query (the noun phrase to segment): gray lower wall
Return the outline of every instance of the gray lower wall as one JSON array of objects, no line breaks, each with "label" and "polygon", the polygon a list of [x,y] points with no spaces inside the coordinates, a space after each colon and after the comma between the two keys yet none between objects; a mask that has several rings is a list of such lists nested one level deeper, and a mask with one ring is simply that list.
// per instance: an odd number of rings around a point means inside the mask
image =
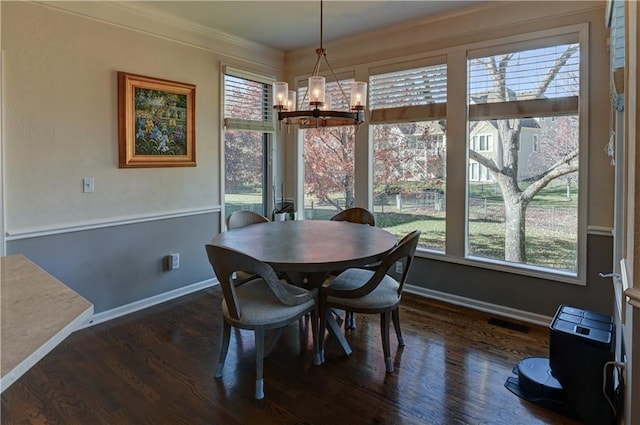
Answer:
[{"label": "gray lower wall", "polygon": [[421,258],[414,260],[408,279],[409,284],[433,290],[533,313],[549,316],[553,316],[559,304],[566,304],[608,315],[613,315],[613,294],[611,278],[599,278],[598,273],[612,271],[612,259],[613,237],[589,234],[587,240],[587,285],[583,286],[557,282],[548,280],[447,262]]},{"label": "gray lower wall", "polygon": [[[17,240],[7,242],[8,255],[23,254],[93,303],[96,314],[159,294],[213,278],[214,274],[208,261],[204,247],[220,229],[220,218],[218,212],[198,215]],[[610,271],[612,266],[612,237],[588,234],[587,247],[587,286],[581,286],[424,258],[416,258],[409,276],[408,283],[416,286],[537,314],[553,316],[559,304],[567,304],[612,316],[613,296],[610,279],[599,278],[598,273]],[[162,259],[171,252],[180,253],[180,269],[166,272]]]},{"label": "gray lower wall", "polygon": [[[204,214],[96,229],[7,241],[7,255],[23,254],[51,274],[94,304],[94,312],[98,313],[176,289],[213,278],[214,274],[207,258],[204,246],[220,229],[219,213]],[[180,268],[167,272],[162,261],[165,255],[176,252],[180,254]]]}]

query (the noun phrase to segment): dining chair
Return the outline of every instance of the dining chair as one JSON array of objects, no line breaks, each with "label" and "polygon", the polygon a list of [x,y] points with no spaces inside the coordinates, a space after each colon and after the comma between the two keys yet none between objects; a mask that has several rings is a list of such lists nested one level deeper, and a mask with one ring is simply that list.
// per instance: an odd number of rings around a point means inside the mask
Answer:
[{"label": "dining chair", "polygon": [[371,226],[375,226],[375,217],[372,212],[364,208],[358,207],[352,207],[343,210],[334,215],[330,220],[337,221],[346,221],[350,222],[363,224],[367,224]]},{"label": "dining chair", "polygon": [[[269,347],[265,352],[265,336],[268,331],[281,329],[310,313],[311,319],[314,354],[313,364],[321,365],[317,335],[319,311],[317,300],[318,289],[309,290],[280,281],[271,266],[243,253],[224,247],[207,244],[206,249],[209,260],[222,288],[223,337],[215,377],[221,379],[229,346],[232,327],[253,330],[255,335],[256,380],[255,389],[255,399],[264,399],[263,363],[265,354],[270,352]],[[236,270],[245,270],[257,276],[257,278],[239,283],[231,277]]]},{"label": "dining chair", "polygon": [[[375,226],[375,217],[372,212],[364,208],[358,207],[352,207],[343,210],[331,217],[331,221],[344,221],[362,224],[367,224],[371,226]],[[344,325],[345,329],[356,329],[356,323],[354,313],[350,311],[345,311],[345,320]],[[335,276],[343,270],[333,272],[330,276]],[[371,266],[366,267],[370,268]]]},{"label": "dining chair", "polygon": [[[387,374],[394,370],[390,352],[389,329],[390,317],[393,322],[399,346],[405,346],[400,327],[399,306],[401,301],[403,288],[414,256],[421,232],[416,229],[403,238],[394,249],[385,256],[375,270],[352,268],[345,270],[334,279],[330,286],[322,287],[320,295],[320,326],[319,330],[321,359],[324,360],[324,339],[327,315],[331,313],[331,309],[336,308],[366,314],[380,314],[380,324],[384,356]],[[403,265],[403,272],[398,281],[386,273],[397,261],[401,261]]]},{"label": "dining chair", "polygon": [[[226,221],[227,230],[243,227],[249,225],[269,222],[270,220],[266,217],[253,211],[245,210],[238,210],[227,216]],[[247,272],[238,270],[233,277],[239,282],[249,280],[255,277],[255,276]]]},{"label": "dining chair", "polygon": [[268,218],[260,214],[247,210],[238,210],[227,216],[226,220],[226,224],[227,230],[243,227],[248,225],[260,223],[269,222]]}]

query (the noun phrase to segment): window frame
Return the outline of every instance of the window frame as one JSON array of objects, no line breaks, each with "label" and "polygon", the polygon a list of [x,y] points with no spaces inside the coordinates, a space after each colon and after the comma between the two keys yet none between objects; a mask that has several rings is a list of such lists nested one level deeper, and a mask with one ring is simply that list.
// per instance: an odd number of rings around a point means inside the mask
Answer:
[{"label": "window frame", "polygon": [[[446,55],[440,54],[435,54],[425,57],[418,57],[414,59],[398,62],[389,62],[377,66],[373,66],[368,69],[369,85],[369,96],[371,96],[372,86],[371,77],[406,71],[410,72],[424,68],[431,68],[444,67],[447,77],[444,86],[444,95],[447,100],[443,102],[428,102],[421,104],[414,104],[398,106],[382,107],[370,110],[370,119],[367,123],[369,157],[371,165],[375,163],[375,142],[372,127],[378,125],[388,125],[410,123],[432,123],[447,119],[447,110],[449,86],[448,78],[449,66]],[[441,145],[446,157],[448,136],[446,131],[442,134],[434,134],[437,138],[434,150],[439,155]],[[370,168],[368,185],[370,194],[368,207],[373,211],[373,193],[375,177],[375,170]],[[417,252],[430,253],[437,255],[446,255],[446,236],[444,250],[437,247],[424,247],[418,246]],[[447,177],[449,162],[448,159],[444,165],[445,182]],[[447,210],[445,207],[445,227],[448,226],[446,222]],[[438,99],[442,98],[442,92],[438,91]],[[427,153],[429,150],[426,144],[423,149]]]},{"label": "window frame", "polygon": [[[447,216],[445,249],[441,251],[417,248],[416,257],[564,283],[586,285],[587,188],[589,149],[588,133],[589,123],[589,100],[588,96],[589,74],[589,21],[559,26],[496,38],[465,42],[407,55],[360,63],[342,68],[339,72],[355,74],[358,80],[368,80],[369,75],[444,63],[447,67],[447,96],[446,109],[447,132],[444,140],[446,152],[447,190],[446,204]],[[565,273],[561,271],[522,264],[509,263],[469,257],[466,252],[467,194],[466,186],[470,170],[468,166],[459,167],[461,163],[468,164],[468,153],[467,56],[467,52],[496,52],[517,44],[523,48],[543,47],[540,41],[557,45],[563,40],[576,39],[580,46],[580,77],[582,82],[577,107],[580,118],[579,136],[580,140],[578,226],[578,262],[577,273]],[[359,128],[356,143],[356,178],[355,195],[359,206],[373,208],[373,134],[368,125],[377,123],[380,115],[370,110],[364,124]],[[296,192],[298,199],[302,196],[301,171],[301,138],[297,137],[294,152],[297,161]],[[417,117],[421,120],[431,120],[423,114]],[[406,122],[413,121],[416,117],[406,117]]]},{"label": "window frame", "polygon": [[254,124],[245,120],[228,120],[225,116],[225,76],[230,76],[264,84],[266,96],[271,96],[270,85],[275,82],[275,78],[265,75],[223,64],[221,64],[220,85],[221,89],[220,106],[221,125],[220,130],[220,159],[221,165],[220,169],[221,223],[223,229],[226,216],[225,188],[226,178],[225,133],[230,125],[232,130],[258,132],[262,133],[262,153],[263,157],[262,166],[263,171],[262,182],[263,189],[262,194],[262,214],[269,218],[270,202],[272,190],[270,183],[274,174],[272,154],[275,132],[275,114],[265,113],[262,123],[257,122]]},{"label": "window frame", "polygon": [[[490,133],[476,133],[472,138],[472,146],[478,146],[478,149],[473,148],[479,152],[493,152],[493,135]],[[484,142],[484,148],[482,147]]]},{"label": "window frame", "polygon": [[539,139],[538,135],[534,134],[533,136],[532,134],[532,152],[539,152]]},{"label": "window frame", "polygon": [[[582,286],[586,285],[587,193],[588,163],[588,138],[589,118],[588,109],[589,101],[588,97],[589,65],[589,41],[588,24],[584,23],[529,33],[483,42],[468,46],[466,52],[466,59],[506,53],[515,49],[533,49],[552,46],[568,42],[578,43],[580,47],[580,68],[579,72],[581,84],[579,90],[578,98],[575,104],[568,103],[564,98],[560,98],[561,110],[574,107],[580,120],[579,129],[579,145],[580,153],[579,160],[578,197],[577,256],[577,267],[575,273],[527,264],[520,264],[469,255],[466,245],[464,259],[458,262],[465,264],[471,264],[477,267],[483,266],[489,269],[503,271],[548,279]],[[465,213],[465,242],[468,238],[467,219]],[[480,109],[470,107],[468,114],[469,119],[473,114],[472,109]],[[541,116],[554,116],[553,110],[549,113]],[[537,107],[530,101],[523,101],[530,105]],[[467,199],[465,211],[469,208]]]}]

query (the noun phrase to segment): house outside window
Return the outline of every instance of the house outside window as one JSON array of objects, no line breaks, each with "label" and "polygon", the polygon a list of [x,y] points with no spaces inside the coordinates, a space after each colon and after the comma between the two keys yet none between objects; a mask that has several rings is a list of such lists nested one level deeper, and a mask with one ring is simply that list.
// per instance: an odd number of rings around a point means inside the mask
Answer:
[{"label": "house outside window", "polygon": [[475,181],[479,181],[479,164],[476,162],[472,162],[470,165],[470,171],[469,176],[470,180]]},{"label": "house outside window", "polygon": [[479,152],[493,152],[493,134],[481,134],[479,135],[474,135],[472,139],[472,143],[473,149]]}]

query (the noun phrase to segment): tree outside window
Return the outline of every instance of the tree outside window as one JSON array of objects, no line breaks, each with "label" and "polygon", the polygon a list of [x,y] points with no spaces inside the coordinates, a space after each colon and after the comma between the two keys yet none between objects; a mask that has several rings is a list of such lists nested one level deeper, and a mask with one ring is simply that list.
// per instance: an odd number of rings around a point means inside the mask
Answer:
[{"label": "tree outside window", "polygon": [[[506,52],[491,56],[470,57],[469,62],[469,113],[471,135],[479,127],[494,128],[493,139],[498,143],[493,155],[482,151],[482,145],[470,144],[469,153],[470,163],[478,163],[490,172],[496,183],[489,189],[474,181],[474,176],[470,175],[468,186],[468,255],[545,267],[573,272],[577,272],[577,197],[578,192],[577,181],[579,150],[577,104],[578,106],[580,52],[578,43],[551,45],[537,49]],[[511,116],[503,118],[494,118],[501,112]],[[491,115],[492,119],[483,119],[483,114]],[[538,111],[531,115],[529,109]]]},{"label": "tree outside window", "polygon": [[[354,187],[355,169],[355,126],[341,126],[322,128],[308,128],[303,130],[304,188],[304,215],[306,219],[328,219],[340,211],[355,205]],[[336,82],[326,83],[326,92],[331,96],[333,109],[346,110],[349,102],[345,99]],[[346,79],[339,82],[348,97],[353,79]],[[304,93],[307,89],[304,87],[299,90],[298,103],[303,104]]]}]

